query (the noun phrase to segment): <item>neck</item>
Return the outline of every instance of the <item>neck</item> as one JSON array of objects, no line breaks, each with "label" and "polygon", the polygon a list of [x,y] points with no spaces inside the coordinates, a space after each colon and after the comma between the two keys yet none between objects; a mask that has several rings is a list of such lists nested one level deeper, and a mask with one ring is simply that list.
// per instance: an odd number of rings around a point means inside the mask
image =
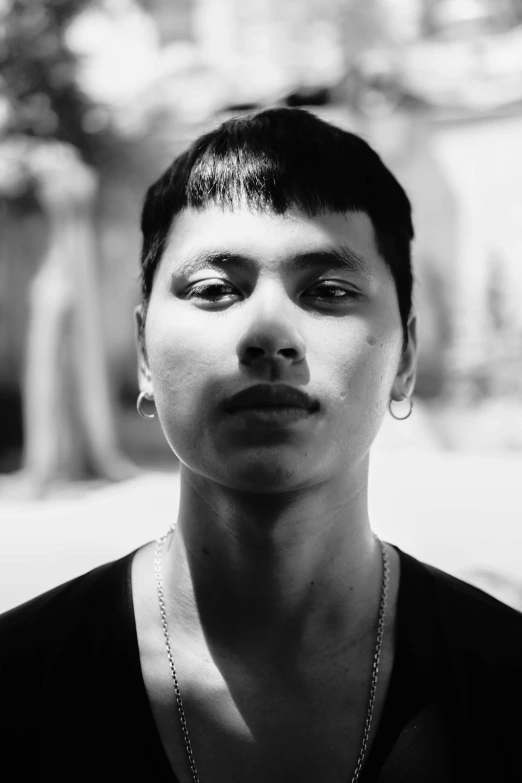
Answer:
[{"label": "neck", "polygon": [[174,545],[165,546],[164,565],[167,589],[183,599],[176,602],[180,626],[192,635],[202,633],[210,641],[235,650],[256,649],[268,645],[304,649],[327,637],[330,645],[345,644],[347,636],[360,638],[374,625],[373,609],[378,602],[381,573],[380,549],[370,529],[367,506],[367,463],[355,478],[345,476],[311,489],[276,495],[253,495],[214,484],[182,468],[181,477],[181,502]]}]

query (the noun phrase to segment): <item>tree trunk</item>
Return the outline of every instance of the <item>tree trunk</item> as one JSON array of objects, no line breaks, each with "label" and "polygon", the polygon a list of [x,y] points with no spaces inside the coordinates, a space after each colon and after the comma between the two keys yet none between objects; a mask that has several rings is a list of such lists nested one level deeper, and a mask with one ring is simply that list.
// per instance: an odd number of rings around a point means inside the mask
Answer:
[{"label": "tree trunk", "polygon": [[[96,273],[96,244],[92,208],[95,192],[91,173],[77,160],[72,164],[50,172],[54,182],[40,182],[41,203],[49,223],[48,250],[31,286],[29,323],[23,391],[25,427],[24,462],[23,474],[32,490],[38,494],[55,482],[94,478],[120,480],[133,475],[137,470],[120,454],[117,446],[103,341],[99,285]],[[73,188],[67,187],[66,178],[75,183]]]}]

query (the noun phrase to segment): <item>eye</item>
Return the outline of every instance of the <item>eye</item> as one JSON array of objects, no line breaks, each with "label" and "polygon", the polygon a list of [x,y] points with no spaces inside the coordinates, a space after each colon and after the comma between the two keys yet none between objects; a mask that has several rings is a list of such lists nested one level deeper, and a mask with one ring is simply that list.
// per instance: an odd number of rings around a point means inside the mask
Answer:
[{"label": "eye", "polygon": [[341,284],[336,281],[323,281],[307,289],[304,295],[307,298],[312,298],[321,302],[330,304],[343,303],[351,300],[360,298],[360,294],[355,289],[351,288],[346,284]]},{"label": "eye", "polygon": [[217,303],[229,300],[234,297],[239,296],[239,293],[235,287],[223,281],[215,279],[216,280],[208,280],[195,283],[185,291],[184,297],[188,299],[196,299],[204,302]]}]

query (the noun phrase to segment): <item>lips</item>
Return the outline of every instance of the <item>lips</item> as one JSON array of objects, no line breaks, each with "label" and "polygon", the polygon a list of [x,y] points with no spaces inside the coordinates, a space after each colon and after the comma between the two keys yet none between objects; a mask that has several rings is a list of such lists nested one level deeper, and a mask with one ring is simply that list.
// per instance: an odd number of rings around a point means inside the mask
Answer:
[{"label": "lips", "polygon": [[226,410],[231,413],[244,410],[262,410],[293,409],[311,412],[318,410],[318,402],[302,391],[294,387],[283,384],[259,384],[243,390],[229,398],[225,404]]}]

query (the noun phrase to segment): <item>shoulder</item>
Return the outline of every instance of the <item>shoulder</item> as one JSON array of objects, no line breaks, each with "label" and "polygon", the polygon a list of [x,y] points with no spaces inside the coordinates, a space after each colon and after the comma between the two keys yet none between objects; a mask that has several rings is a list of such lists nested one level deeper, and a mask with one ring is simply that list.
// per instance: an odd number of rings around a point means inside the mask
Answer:
[{"label": "shoulder", "polygon": [[422,582],[429,587],[433,601],[432,609],[438,616],[439,624],[448,644],[455,650],[469,657],[468,660],[476,660],[485,663],[500,663],[520,669],[520,661],[522,657],[522,613],[510,607],[483,591],[433,566],[421,562],[412,557],[401,552],[401,564],[409,573],[411,588]]},{"label": "shoulder", "polygon": [[[116,641],[122,637],[126,614],[132,604],[128,577],[133,554],[105,564],[54,588],[0,615],[0,731],[9,760],[24,757],[27,747],[31,748],[30,758],[25,759],[26,765],[37,765],[40,752],[52,747],[57,735],[63,737],[71,720],[78,720],[73,704],[87,704],[87,695],[95,690],[96,681],[107,668]],[[37,775],[32,766],[30,776]]]},{"label": "shoulder", "polygon": [[[439,695],[449,728],[455,739],[457,774],[455,780],[518,780],[520,769],[518,746],[522,724],[518,715],[513,719],[504,719],[522,699],[522,614],[475,587],[430,565],[425,564],[401,552],[401,577],[409,594],[415,596],[416,613],[409,619],[414,628],[425,617],[435,631],[440,650],[437,673]],[[482,750],[477,757],[477,747]]]},{"label": "shoulder", "polygon": [[122,558],[109,562],[52,589],[20,605],[0,614],[0,673],[28,656],[35,657],[45,657],[46,652],[75,627],[84,623],[88,616],[101,616],[110,596],[114,594],[114,590],[125,587],[125,574],[129,567],[133,553]]}]

